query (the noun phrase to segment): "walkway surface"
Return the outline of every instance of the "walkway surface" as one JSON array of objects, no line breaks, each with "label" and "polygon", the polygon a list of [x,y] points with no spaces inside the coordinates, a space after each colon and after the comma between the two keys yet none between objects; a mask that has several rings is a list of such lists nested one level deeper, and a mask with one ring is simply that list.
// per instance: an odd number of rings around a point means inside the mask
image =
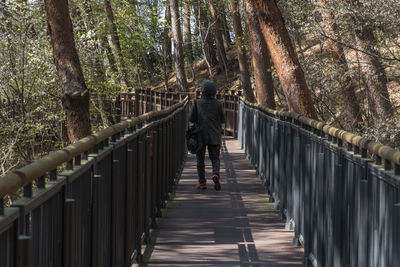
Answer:
[{"label": "walkway surface", "polygon": [[[292,245],[293,232],[284,230],[284,222],[279,219],[278,212],[273,209],[272,204],[267,202],[267,197],[254,170],[244,155],[237,140],[224,139],[221,158],[221,180],[222,190],[218,192],[214,190],[211,179],[209,179],[208,190],[198,191],[195,187],[197,180],[196,163],[195,156],[190,155],[176,190],[175,198],[168,206],[155,234],[156,240],[147,266],[210,266],[251,266],[256,267],[301,266],[303,250]],[[206,169],[210,178],[210,163],[207,159]]]}]

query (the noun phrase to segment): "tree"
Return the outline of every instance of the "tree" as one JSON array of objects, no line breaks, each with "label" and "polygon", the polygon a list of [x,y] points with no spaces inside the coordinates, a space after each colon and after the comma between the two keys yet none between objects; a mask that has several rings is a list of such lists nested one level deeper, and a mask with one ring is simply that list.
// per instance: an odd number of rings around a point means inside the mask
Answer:
[{"label": "tree", "polygon": [[169,1],[171,0],[166,0],[165,5],[165,20],[163,36],[164,37],[163,50],[163,58],[165,63],[166,70],[171,70],[172,60],[172,46],[170,34],[171,28],[171,18],[170,5]]},{"label": "tree", "polygon": [[383,118],[394,113],[393,111],[389,96],[387,85],[387,78],[384,66],[383,65],[380,60],[379,52],[375,50],[376,42],[372,29],[366,25],[362,25],[360,28],[355,30],[355,33],[358,49],[362,51],[358,52],[364,85],[368,91],[368,97],[370,108],[375,117]]},{"label": "tree", "polygon": [[184,12],[184,18],[183,37],[184,49],[185,53],[187,56],[188,61],[190,64],[193,60],[193,48],[192,44],[191,23],[191,4],[188,0],[184,0],[183,2]]},{"label": "tree", "polygon": [[250,70],[249,70],[247,54],[246,47],[244,43],[244,36],[242,27],[241,22],[241,18],[239,9],[238,0],[230,0],[230,7],[232,15],[233,25],[236,38],[237,53],[240,71],[240,76],[245,98],[247,100],[251,102],[256,102],[253,90],[251,85],[250,74]]},{"label": "tree", "polygon": [[213,0],[209,0],[210,4],[210,8],[211,16],[214,20],[213,22],[214,26],[214,32],[217,49],[217,56],[219,63],[219,70],[227,72],[230,68],[229,69],[223,38],[223,24],[220,17],[221,4],[220,1]]},{"label": "tree", "polygon": [[260,25],[257,18],[257,13],[252,1],[247,0],[243,3],[245,4],[246,19],[250,37],[250,43],[253,67],[254,71],[254,76],[257,89],[257,100],[258,104],[268,108],[275,109],[274,91],[271,66],[270,57],[266,43],[261,31]]},{"label": "tree", "polygon": [[174,44],[175,60],[176,82],[178,91],[187,91],[187,83],[184,65],[183,43],[179,20],[179,11],[178,0],[170,0],[171,17],[172,29]]},{"label": "tree", "polygon": [[114,16],[113,11],[110,0],[104,0],[104,9],[107,19],[108,32],[109,34],[111,47],[114,55],[120,77],[121,77],[122,85],[126,88],[131,86],[130,82],[129,82],[127,70],[124,58],[123,57],[120,42],[116,25],[114,21]]},{"label": "tree", "polygon": [[[350,123],[354,125],[359,125],[362,121],[361,111],[360,106],[355,93],[356,87],[349,75],[349,69],[345,55],[343,47],[338,41],[340,41],[340,37],[337,30],[338,26],[334,20],[334,15],[330,11],[325,9],[322,13],[322,16],[327,34],[333,37],[336,40],[330,39],[328,40],[329,44],[329,50],[333,61],[334,61],[338,74],[341,92],[342,92],[342,98],[345,105],[346,114],[348,118]],[[326,0],[319,0],[321,6],[326,7]]]},{"label": "tree", "polygon": [[252,0],[257,9],[257,16],[260,23],[265,40],[271,54],[272,60],[276,69],[290,110],[292,110],[300,114],[314,119],[318,118],[311,95],[311,93],[307,85],[304,74],[299,62],[297,54],[293,46],[285,25],[283,18],[275,0]]},{"label": "tree", "polygon": [[204,7],[202,0],[195,0],[194,7],[195,14],[197,27],[199,29],[201,46],[203,55],[207,65],[210,77],[214,76],[213,75],[212,68],[218,65],[218,61],[216,57],[216,53],[213,44],[212,36],[210,31],[211,27],[206,9]]},{"label": "tree", "polygon": [[[106,86],[108,78],[106,74],[106,69],[104,65],[104,61],[102,58],[102,49],[101,45],[102,43],[101,38],[102,38],[96,30],[94,21],[95,15],[91,7],[86,1],[82,3],[83,12],[86,16],[82,16],[85,20],[86,32],[91,32],[95,33],[91,36],[92,50],[96,52],[90,57],[91,71],[91,75],[96,84],[92,93],[91,101],[95,103],[96,110],[100,115],[104,126],[108,126],[113,125],[115,121],[113,116],[115,112],[112,100],[112,94],[108,91]],[[110,66],[115,69],[115,62],[111,61]],[[107,40],[106,42],[107,46],[108,44]],[[88,83],[88,84],[90,88],[90,83]],[[112,54],[111,57],[113,59]]]},{"label": "tree", "polygon": [[223,36],[224,46],[226,51],[229,51],[232,41],[230,35],[230,31],[229,24],[228,24],[226,11],[225,2],[222,2],[222,5],[224,5],[221,11],[222,11],[221,18],[223,25]]},{"label": "tree", "polygon": [[91,133],[91,129],[89,111],[89,92],[86,86],[75,44],[71,19],[69,13],[67,0],[45,0],[45,5],[52,47],[53,47],[53,54],[59,80],[61,87],[61,99],[63,108],[65,115],[69,141],[75,142]]}]

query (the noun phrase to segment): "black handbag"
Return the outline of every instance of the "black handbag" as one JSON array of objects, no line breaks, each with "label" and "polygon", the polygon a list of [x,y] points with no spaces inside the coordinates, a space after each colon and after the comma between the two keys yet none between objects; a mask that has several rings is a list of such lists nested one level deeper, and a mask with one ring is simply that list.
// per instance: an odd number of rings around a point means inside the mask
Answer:
[{"label": "black handbag", "polygon": [[[195,154],[202,149],[203,145],[201,141],[201,130],[197,122],[194,125],[190,126],[186,133],[186,140],[187,148],[190,153]],[[197,101],[195,101],[194,104],[197,112]],[[197,118],[197,113],[196,115]]]},{"label": "black handbag", "polygon": [[186,134],[186,138],[187,148],[190,153],[195,154],[201,149],[200,134],[200,129],[197,124],[196,124],[188,128]]}]

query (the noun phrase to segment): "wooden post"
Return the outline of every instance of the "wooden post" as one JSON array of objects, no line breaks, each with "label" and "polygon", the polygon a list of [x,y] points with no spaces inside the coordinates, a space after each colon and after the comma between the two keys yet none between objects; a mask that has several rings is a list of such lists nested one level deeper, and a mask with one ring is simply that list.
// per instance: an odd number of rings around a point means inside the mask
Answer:
[{"label": "wooden post", "polygon": [[76,204],[74,199],[69,199],[67,198],[64,203],[64,219],[65,223],[64,232],[64,267],[75,267],[75,255],[76,235],[76,218],[75,214],[76,208]]}]

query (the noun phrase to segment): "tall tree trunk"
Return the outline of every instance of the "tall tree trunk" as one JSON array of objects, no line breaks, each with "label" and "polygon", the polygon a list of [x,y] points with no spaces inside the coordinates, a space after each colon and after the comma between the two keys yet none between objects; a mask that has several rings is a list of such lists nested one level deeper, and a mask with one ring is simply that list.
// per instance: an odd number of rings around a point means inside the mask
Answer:
[{"label": "tall tree trunk", "polygon": [[229,69],[227,58],[222,35],[223,29],[223,25],[219,13],[221,9],[220,7],[220,3],[215,0],[209,0],[210,2],[210,8],[211,16],[214,20],[214,32],[217,49],[217,56],[219,63],[219,67],[220,71],[225,71],[226,73]]},{"label": "tall tree trunk", "polygon": [[251,102],[256,102],[253,90],[251,84],[247,53],[245,45],[243,42],[244,36],[242,27],[241,22],[240,10],[239,9],[238,0],[230,0],[230,7],[232,15],[233,24],[234,30],[236,37],[236,41],[238,60],[239,64],[241,81],[244,93],[245,99]]},{"label": "tall tree trunk", "polygon": [[384,66],[382,64],[379,58],[379,52],[375,50],[376,40],[370,27],[366,26],[361,26],[361,29],[355,31],[357,45],[360,50],[365,52],[359,52],[358,54],[360,62],[363,81],[368,91],[368,98],[371,111],[375,117],[383,118],[387,116],[392,115],[393,111],[392,105],[390,101],[387,85],[387,78]]},{"label": "tall tree trunk", "polygon": [[255,4],[258,11],[257,16],[259,20],[265,40],[271,54],[272,60],[276,69],[290,109],[300,114],[314,119],[318,119],[318,117],[311,94],[305,79],[304,73],[301,67],[297,56],[286,28],[283,18],[275,0],[251,0]]},{"label": "tall tree trunk", "polygon": [[223,38],[224,46],[226,51],[229,51],[232,41],[230,36],[230,32],[229,25],[227,21],[227,17],[225,5],[225,1],[220,4],[224,5],[222,11],[221,9],[222,15],[222,17],[221,17],[223,25]]},{"label": "tall tree trunk", "polygon": [[166,70],[170,71],[172,66],[172,45],[170,31],[171,33],[171,18],[170,5],[169,1],[171,0],[166,0],[165,5],[165,21],[166,23],[164,27],[164,53],[166,68]]},{"label": "tall tree trunk", "polygon": [[68,137],[71,142],[75,142],[91,133],[90,117],[89,112],[89,92],[87,88],[77,52],[75,45],[73,30],[68,8],[68,4],[66,0],[45,0],[45,6],[53,51],[53,55],[61,88],[61,98],[63,109],[65,114]]},{"label": "tall tree trunk", "polygon": [[184,64],[183,43],[181,30],[179,20],[179,13],[178,0],[170,0],[171,17],[172,27],[173,38],[175,58],[176,83],[179,91],[186,91],[188,87],[185,73]]},{"label": "tall tree trunk", "polygon": [[112,73],[112,77],[113,76],[117,75],[118,76],[116,80],[118,80],[119,83],[121,83],[120,78],[118,74],[118,70],[116,62],[111,48],[108,42],[107,37],[107,36],[103,35],[100,41],[102,46],[104,50],[105,49],[106,54],[109,65],[109,69]]},{"label": "tall tree trunk", "polygon": [[[83,6],[86,22],[87,32],[91,31],[95,33],[92,39],[94,46],[95,51],[94,55],[92,59],[92,64],[94,67],[92,70],[94,78],[98,85],[95,89],[96,94],[98,103],[100,107],[99,111],[104,125],[109,126],[115,123],[113,115],[114,113],[115,115],[113,103],[109,94],[106,94],[106,86],[107,78],[103,61],[101,57],[102,52],[101,43],[101,39],[95,29],[95,23],[93,20],[93,16],[92,10],[89,4],[83,2]],[[92,98],[92,103],[94,100]]]},{"label": "tall tree trunk", "polygon": [[218,61],[216,57],[216,53],[213,44],[212,36],[211,31],[211,25],[210,27],[206,9],[204,7],[202,0],[195,0],[194,8],[197,24],[199,28],[203,55],[209,67],[210,76],[212,76],[212,72],[210,68],[214,68],[218,65]]},{"label": "tall tree trunk", "polygon": [[258,104],[268,108],[275,109],[275,104],[273,82],[271,67],[270,57],[266,43],[261,30],[259,22],[257,18],[257,13],[252,1],[248,0],[244,0],[247,24],[250,36],[250,43],[252,59],[253,64],[255,81],[257,89],[257,100]]},{"label": "tall tree trunk", "polygon": [[104,10],[106,14],[107,20],[108,31],[110,38],[111,47],[116,61],[119,73],[124,87],[131,87],[128,77],[128,74],[124,58],[123,57],[118,34],[117,28],[114,21],[114,16],[110,0],[104,0]]},{"label": "tall tree trunk", "polygon": [[183,35],[184,51],[187,56],[188,61],[190,64],[193,60],[193,49],[192,42],[191,25],[191,21],[190,23],[191,17],[191,3],[189,0],[185,0],[183,1],[184,11],[184,18]]},{"label": "tall tree trunk", "polygon": [[[393,108],[389,96],[387,85],[387,78],[385,69],[380,59],[380,55],[376,48],[377,41],[373,33],[373,29],[365,19],[365,18],[359,15],[355,15],[353,18],[355,26],[354,29],[357,48],[362,51],[358,53],[358,57],[360,64],[361,74],[363,82],[368,92],[368,100],[371,111],[373,113],[374,117],[383,118],[393,113]],[[355,9],[365,9],[363,2],[359,0],[352,0]]]},{"label": "tall tree trunk", "polygon": [[[150,59],[147,53],[143,52],[142,51],[141,55],[144,66],[146,70],[150,76],[151,77],[156,73],[156,71],[153,64]],[[151,79],[153,78],[149,78]]]},{"label": "tall tree trunk", "polygon": [[[349,119],[349,121],[357,127],[362,121],[361,111],[360,106],[355,93],[356,87],[352,81],[348,73],[349,70],[343,47],[339,43],[334,41],[331,38],[329,41],[329,49],[332,59],[336,66],[336,71],[338,74],[341,92],[342,92],[342,98],[345,105],[346,114]],[[333,14],[326,10],[322,14],[323,22],[324,20],[325,27],[329,35],[334,36],[336,40],[341,37],[338,35],[337,25],[334,21]],[[323,7],[327,6],[326,0],[318,0]]]}]

